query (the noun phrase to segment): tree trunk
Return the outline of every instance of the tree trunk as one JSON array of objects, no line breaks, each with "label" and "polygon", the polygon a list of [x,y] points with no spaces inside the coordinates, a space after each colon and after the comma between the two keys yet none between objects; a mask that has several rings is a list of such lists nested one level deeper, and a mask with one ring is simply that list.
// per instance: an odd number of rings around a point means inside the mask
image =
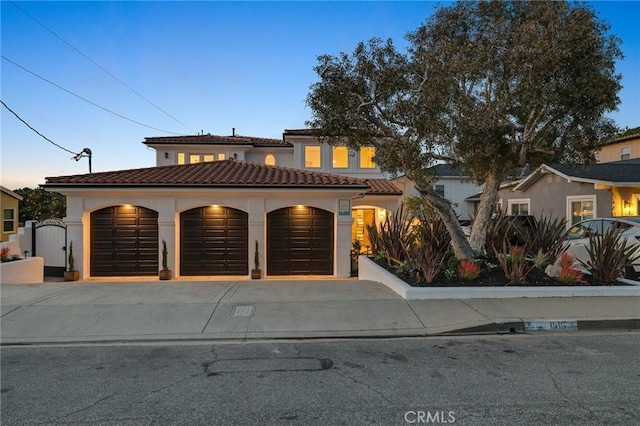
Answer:
[{"label": "tree trunk", "polygon": [[469,259],[473,259],[474,255],[473,251],[463,231],[459,221],[449,201],[440,196],[428,185],[424,185],[414,181],[416,187],[421,195],[441,217],[451,237],[451,242],[455,257],[460,260]]},{"label": "tree trunk", "polygon": [[471,249],[478,254],[483,252],[486,239],[487,227],[498,199],[498,190],[501,183],[501,180],[494,176],[490,175],[487,180],[484,187],[474,221],[469,241]]}]

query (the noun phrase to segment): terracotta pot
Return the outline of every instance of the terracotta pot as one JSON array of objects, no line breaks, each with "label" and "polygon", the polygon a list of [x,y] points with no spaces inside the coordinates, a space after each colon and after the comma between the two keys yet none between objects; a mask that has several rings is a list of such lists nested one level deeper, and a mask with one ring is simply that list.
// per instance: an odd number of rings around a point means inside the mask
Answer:
[{"label": "terracotta pot", "polygon": [[75,270],[71,271],[64,271],[64,277],[65,281],[78,281],[79,279],[79,271]]},{"label": "terracotta pot", "polygon": [[159,279],[162,280],[170,280],[172,277],[172,271],[167,269],[168,270],[160,270],[159,273]]}]

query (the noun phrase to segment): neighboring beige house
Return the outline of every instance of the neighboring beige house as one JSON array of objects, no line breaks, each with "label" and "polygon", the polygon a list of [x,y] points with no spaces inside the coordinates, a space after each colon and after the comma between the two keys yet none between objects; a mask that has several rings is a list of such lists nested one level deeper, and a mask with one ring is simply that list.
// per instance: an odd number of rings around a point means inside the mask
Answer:
[{"label": "neighboring beige house", "polygon": [[[440,164],[432,167],[436,179],[433,184],[433,188],[440,195],[450,201],[454,210],[461,221],[468,221],[474,219],[476,203],[472,197],[477,194],[482,191],[484,185],[478,185],[471,181],[469,176],[454,169],[445,164]],[[404,176],[393,179],[394,184],[403,190],[403,200],[411,196],[415,196],[419,195],[412,181]]]},{"label": "neighboring beige house", "polygon": [[176,276],[221,276],[246,278],[253,267],[254,249],[257,240],[260,266],[265,276],[297,275],[308,276],[323,275],[346,277],[350,275],[350,252],[354,238],[365,240],[364,224],[378,222],[397,208],[402,191],[385,178],[373,161],[373,148],[365,148],[357,152],[321,143],[307,130],[286,130],[282,140],[241,136],[234,133],[230,136],[203,135],[146,138],[144,144],[156,150],[156,166],[139,169],[46,178],[45,189],[62,193],[67,197],[67,218],[68,240],[73,242],[75,260],[82,277],[156,275],[159,268],[160,247],[165,240],[169,250],[168,266]]},{"label": "neighboring beige house", "polygon": [[605,163],[640,158],[640,128],[636,128],[628,131],[622,136],[620,136],[612,140],[603,146],[598,153],[597,157],[598,163]]},{"label": "neighboring beige house", "polygon": [[640,215],[640,158],[628,160],[603,163],[586,166],[567,166],[556,164],[543,164],[525,178],[512,185],[506,186],[499,191],[500,204],[505,213],[511,215],[530,215],[539,216],[543,214],[565,219],[568,227],[581,220],[600,217],[623,216],[633,216]]},{"label": "neighboring beige house", "polygon": [[23,200],[23,197],[8,189],[0,185],[1,194],[0,203],[0,209],[2,212],[2,231],[0,234],[0,241],[4,242],[9,240],[9,236],[16,233],[18,229],[18,222],[19,202]]}]

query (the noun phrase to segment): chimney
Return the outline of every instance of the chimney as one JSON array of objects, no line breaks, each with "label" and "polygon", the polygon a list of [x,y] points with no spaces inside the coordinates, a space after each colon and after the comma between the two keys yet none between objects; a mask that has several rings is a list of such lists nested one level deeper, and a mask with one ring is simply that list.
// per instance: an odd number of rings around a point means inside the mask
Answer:
[{"label": "chimney", "polygon": [[232,136],[235,137],[235,128],[236,127],[232,128]]}]

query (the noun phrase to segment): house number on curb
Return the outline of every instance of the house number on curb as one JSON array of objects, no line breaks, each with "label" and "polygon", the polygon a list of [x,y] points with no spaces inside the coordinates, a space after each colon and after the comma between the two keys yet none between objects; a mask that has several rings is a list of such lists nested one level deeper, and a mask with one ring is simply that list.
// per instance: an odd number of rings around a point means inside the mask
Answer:
[{"label": "house number on curb", "polygon": [[251,317],[254,311],[254,305],[237,305],[232,308],[231,316],[240,317]]},{"label": "house number on curb", "polygon": [[578,325],[576,320],[558,320],[556,321],[539,321],[525,322],[525,330],[528,331],[578,331]]}]

